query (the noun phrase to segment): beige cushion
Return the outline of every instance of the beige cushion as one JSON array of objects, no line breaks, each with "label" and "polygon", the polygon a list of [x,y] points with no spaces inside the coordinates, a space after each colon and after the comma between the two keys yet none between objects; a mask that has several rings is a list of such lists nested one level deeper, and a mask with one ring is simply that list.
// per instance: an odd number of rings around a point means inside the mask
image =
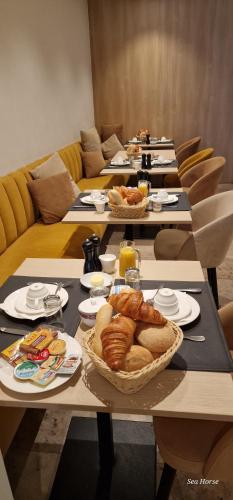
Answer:
[{"label": "beige cushion", "polygon": [[80,133],[81,140],[82,146],[83,151],[89,152],[92,151],[96,151],[101,150],[101,142],[97,129],[94,127],[87,130],[81,130]]},{"label": "beige cushion", "polygon": [[102,142],[106,141],[106,140],[114,134],[116,134],[117,137],[122,144],[123,140],[123,125],[121,124],[105,124],[101,126],[101,134]]},{"label": "beige cushion", "polygon": [[68,172],[67,172],[42,179],[35,180],[28,183],[28,187],[34,201],[41,214],[43,222],[46,224],[51,224],[60,221],[64,216],[75,198],[70,181]]},{"label": "beige cushion", "polygon": [[92,152],[82,152],[81,154],[83,167],[85,172],[86,178],[88,178],[97,177],[101,171],[105,166],[105,161],[103,155],[101,151],[94,151]]},{"label": "beige cushion", "polygon": [[156,438],[163,460],[176,469],[193,473],[201,474],[209,454],[215,442],[231,425],[223,422],[186,419],[170,418],[163,417],[154,419]]},{"label": "beige cushion", "polygon": [[103,143],[102,144],[102,151],[105,159],[112,159],[117,152],[120,151],[124,151],[124,148],[118,139],[115,133],[112,136]]},{"label": "beige cushion", "polygon": [[44,179],[54,175],[66,172],[68,172],[72,186],[72,187],[75,197],[78,197],[80,191],[79,189],[72,178],[65,165],[59,154],[59,153],[56,152],[47,160],[31,171],[30,172],[33,178],[36,179]]}]

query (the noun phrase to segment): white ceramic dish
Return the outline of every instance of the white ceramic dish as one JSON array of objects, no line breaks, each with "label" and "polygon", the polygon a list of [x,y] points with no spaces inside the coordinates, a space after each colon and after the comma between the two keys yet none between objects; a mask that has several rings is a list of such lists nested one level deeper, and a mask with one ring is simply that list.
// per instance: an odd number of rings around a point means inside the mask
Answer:
[{"label": "white ceramic dish", "polygon": [[151,163],[155,165],[168,165],[172,163],[174,161],[170,159],[165,159],[161,160],[157,159],[153,159]]},{"label": "white ceramic dish", "polygon": [[102,254],[98,256],[101,262],[103,271],[104,272],[108,274],[112,274],[115,270],[116,256],[113,254]]},{"label": "white ceramic dish", "polygon": [[[195,320],[199,316],[200,312],[200,307],[198,302],[191,296],[183,292],[175,291],[179,304],[179,312],[176,314],[170,316],[166,315],[168,319],[175,322],[179,326],[187,325]],[[154,290],[147,290],[143,291],[144,299],[152,298],[155,293],[156,289]]]},{"label": "white ceramic dish", "polygon": [[[13,391],[18,393],[25,394],[31,394],[44,393],[52,390],[66,383],[70,379],[72,375],[57,375],[53,381],[46,387],[42,388],[33,383],[29,381],[20,381],[14,377],[14,367],[10,365],[7,361],[0,357],[0,381],[4,386]],[[82,356],[82,349],[78,341],[67,334],[59,332],[57,338],[65,340],[66,344],[66,355],[76,354],[79,358],[81,364]]]},{"label": "white ceramic dish", "polygon": [[[4,303],[0,304],[0,308],[10,316],[17,319],[26,319],[35,320],[41,318],[45,316],[47,317],[53,315],[54,311],[49,314],[45,313],[45,309],[39,309],[33,310],[31,307],[29,308],[26,303],[26,294],[28,290],[29,286],[27,286],[17,290],[13,292],[5,299]],[[68,293],[63,287],[58,294],[62,301],[62,307],[64,307],[68,301],[69,297]],[[48,287],[49,294],[54,294],[58,285],[46,284],[47,289]]]},{"label": "white ceramic dish", "polygon": [[112,279],[107,273],[95,272],[90,272],[92,273],[87,273],[83,275],[80,279],[81,284],[85,287],[89,289],[93,288],[93,286],[91,283],[91,279],[93,275],[98,274],[98,275],[101,274],[103,275],[104,281],[103,286],[105,286],[107,287],[112,285]]},{"label": "white ceramic dish", "polygon": [[78,308],[82,321],[88,326],[92,327],[95,325],[96,319],[96,315],[101,306],[105,304],[106,303],[106,299],[102,297],[96,297],[95,299],[95,303],[92,303],[91,299],[90,298],[83,301],[79,304]]},{"label": "white ceramic dish", "polygon": [[129,140],[128,143],[131,144],[142,144],[142,141],[140,140],[135,140],[137,141],[133,140]]},{"label": "white ceramic dish", "polygon": [[151,200],[158,201],[162,204],[170,204],[175,203],[179,200],[178,199],[177,195],[168,195],[168,199],[166,200],[162,200],[155,195],[157,194],[154,194],[149,197]]},{"label": "white ceramic dish", "polygon": [[158,140],[158,142],[163,143],[172,143],[172,139],[168,138],[170,139],[163,137],[162,138]]},{"label": "white ceramic dish", "polygon": [[[87,196],[80,198],[80,200],[83,204],[92,205],[94,206],[95,204],[95,200],[94,202],[91,196],[92,195],[87,195]],[[102,195],[100,199],[100,201],[105,201],[106,204],[108,201],[108,197],[107,197],[103,195]]]},{"label": "white ceramic dish", "polygon": [[118,160],[114,161],[115,160],[111,161],[111,166],[121,166],[119,167],[123,166],[121,167],[125,166],[130,165],[130,161],[129,160],[125,160],[122,162],[118,162],[116,161]]}]

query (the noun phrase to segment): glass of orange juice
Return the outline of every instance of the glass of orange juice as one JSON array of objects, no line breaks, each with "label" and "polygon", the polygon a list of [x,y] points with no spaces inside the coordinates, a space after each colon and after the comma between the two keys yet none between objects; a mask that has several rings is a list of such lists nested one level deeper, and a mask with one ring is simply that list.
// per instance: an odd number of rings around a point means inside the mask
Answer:
[{"label": "glass of orange juice", "polygon": [[147,197],[149,194],[150,182],[149,182],[146,180],[142,179],[138,181],[138,188],[144,196],[145,197]]},{"label": "glass of orange juice", "polygon": [[[140,268],[141,261],[141,257],[140,252],[134,245],[134,241],[124,241],[120,243],[119,264],[119,273],[121,277],[125,277],[125,271],[129,268],[136,268],[134,267]],[[136,264],[137,259],[138,260],[138,264]]]}]

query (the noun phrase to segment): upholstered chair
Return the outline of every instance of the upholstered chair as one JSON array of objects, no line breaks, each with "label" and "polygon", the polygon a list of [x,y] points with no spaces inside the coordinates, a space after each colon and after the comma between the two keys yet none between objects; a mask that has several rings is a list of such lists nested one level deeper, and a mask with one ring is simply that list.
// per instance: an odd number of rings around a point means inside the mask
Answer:
[{"label": "upholstered chair", "polygon": [[183,143],[176,148],[176,157],[179,165],[180,165],[188,158],[192,155],[197,152],[198,147],[201,140],[201,136],[197,136]]},{"label": "upholstered chair", "polygon": [[[169,496],[177,469],[192,475],[196,474],[201,478],[213,479],[223,481],[232,480],[233,446],[233,424],[225,422],[187,419],[169,418],[158,417],[154,419],[154,424],[156,439],[161,455],[164,461],[164,467],[156,498],[158,500],[168,500]],[[233,349],[233,301],[219,310],[219,316],[228,345],[229,349]]]},{"label": "upholstered chair", "polygon": [[181,176],[188,170],[197,164],[211,157],[215,149],[211,148],[206,148],[206,149],[199,151],[188,158],[179,166],[177,174],[169,174],[165,176],[164,185],[166,187],[177,187],[181,185]]},{"label": "upholstered chair", "polygon": [[123,125],[118,123],[113,123],[115,124],[103,124],[101,127],[101,138],[102,142],[106,141],[111,135],[116,134],[122,145],[123,143]]},{"label": "upholstered chair", "polygon": [[218,188],[219,181],[221,177],[224,168],[225,162],[225,157],[214,157],[197,164],[185,173],[181,178],[181,185],[187,193],[189,198],[190,204],[194,205],[200,201],[216,193]]},{"label": "upholstered chair", "polygon": [[226,192],[216,194],[201,201],[193,206],[192,211],[192,231],[177,229],[165,229],[160,231],[155,238],[154,249],[156,259],[161,260],[200,260],[202,267],[207,268],[208,277],[213,293],[217,308],[218,306],[218,296],[216,267],[220,265],[224,259],[233,237],[233,190]]}]

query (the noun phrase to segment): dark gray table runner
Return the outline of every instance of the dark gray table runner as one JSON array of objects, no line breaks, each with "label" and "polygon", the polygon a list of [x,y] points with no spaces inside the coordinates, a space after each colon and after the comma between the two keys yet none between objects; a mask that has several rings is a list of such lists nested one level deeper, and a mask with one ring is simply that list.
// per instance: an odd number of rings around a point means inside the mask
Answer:
[{"label": "dark gray table runner", "polygon": [[[162,211],[189,211],[192,209],[191,208],[187,194],[188,193],[179,193],[178,200],[176,203],[165,205],[162,206]],[[91,205],[83,204],[81,201],[82,197],[86,196],[91,193],[81,193],[69,209],[69,211],[95,211],[95,206]],[[110,207],[106,203],[105,206],[105,211],[111,211]],[[168,193],[171,194],[176,194],[176,192],[172,193]],[[152,211],[152,209],[148,209],[148,211]]]},{"label": "dark gray table runner", "polygon": [[[211,290],[207,282],[202,282],[169,281],[163,282],[166,287],[170,287],[174,289],[192,287],[201,288],[203,293],[190,295],[199,303],[201,311],[200,317],[190,324],[181,327],[183,331],[193,335],[203,335],[207,338],[205,342],[195,342],[184,340],[180,348],[173,358],[168,368],[178,370],[225,372],[229,372],[233,371],[233,364],[225,339],[213,298]],[[153,281],[143,280],[141,283],[141,289],[156,289],[162,283],[158,281]],[[116,280],[115,284],[124,284],[124,280]]]},{"label": "dark gray table runner", "polygon": [[[89,293],[81,287],[79,279],[72,279],[72,285],[66,288],[69,296],[68,302],[63,309],[63,317],[65,330],[70,336],[74,337],[76,333],[80,319],[78,308],[79,303],[89,297]],[[45,282],[49,283],[61,281],[63,282],[70,281],[71,279],[59,277],[57,278],[25,276],[11,276],[3,285],[0,289],[0,302],[2,303],[9,294],[18,289],[25,286],[29,282]],[[0,312],[0,326],[17,328],[21,328],[28,331],[31,331],[42,323],[49,323],[49,318],[44,317],[34,321],[12,318],[3,312]],[[8,346],[21,337],[14,335],[2,333],[0,331],[0,351],[1,351]]]}]

